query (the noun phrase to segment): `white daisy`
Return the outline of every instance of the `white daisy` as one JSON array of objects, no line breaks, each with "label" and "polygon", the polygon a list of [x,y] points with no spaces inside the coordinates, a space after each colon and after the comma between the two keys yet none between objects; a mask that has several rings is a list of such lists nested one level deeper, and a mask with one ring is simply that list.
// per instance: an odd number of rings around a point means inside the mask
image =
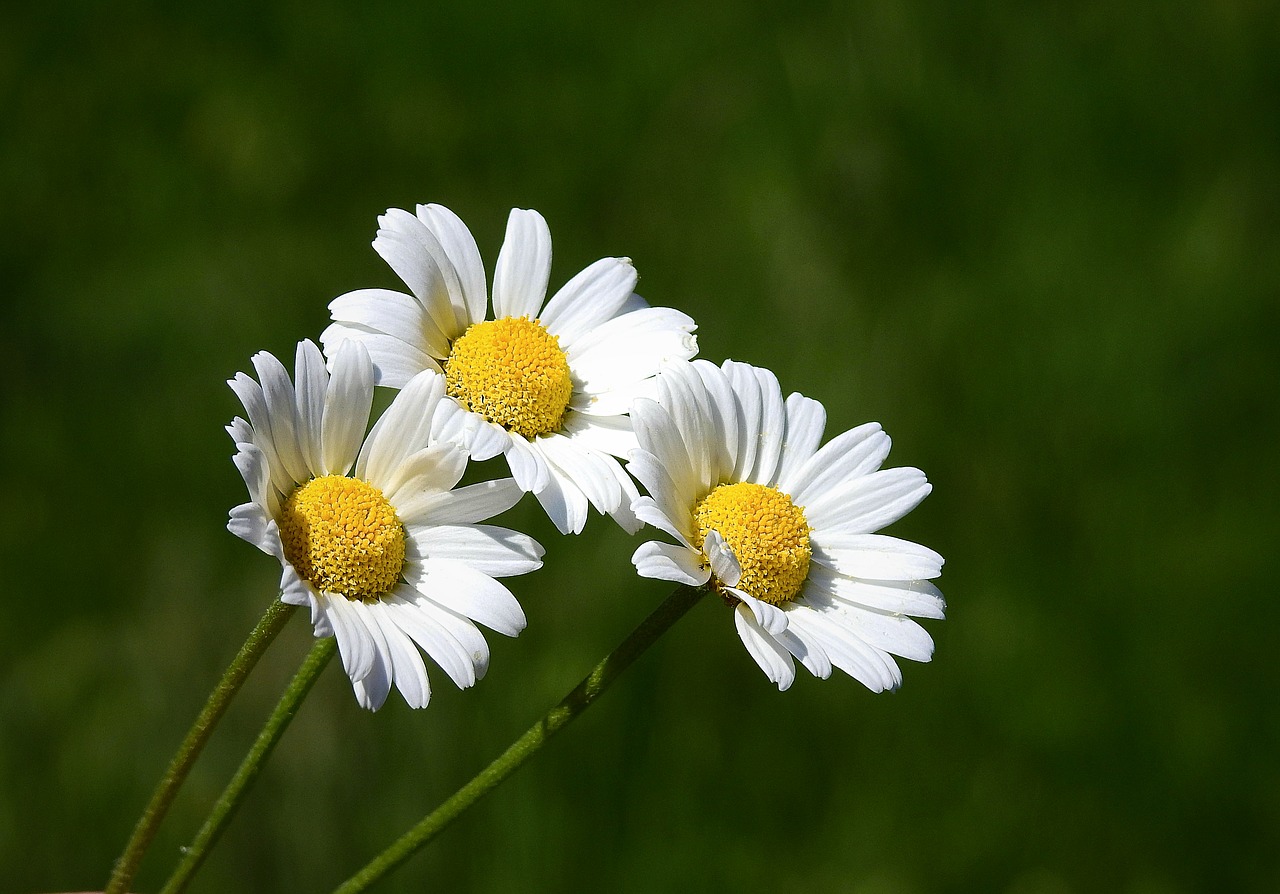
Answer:
[{"label": "white daisy", "polygon": [[542,547],[524,534],[478,523],[512,507],[523,493],[510,478],[454,489],[466,468],[467,453],[453,443],[433,443],[428,424],[444,393],[444,377],[430,370],[410,379],[365,438],[375,379],[365,346],[354,341],[335,348],[330,376],[319,348],[308,340],[297,347],[295,386],[281,362],[265,351],[252,358],[259,382],[240,372],[229,382],[250,419],[235,418],[227,428],[237,447],[235,458],[252,500],[231,510],[228,529],[282,562],[282,601],[310,607],[315,637],[336,636],[341,659],[361,705],[373,711],[383,705],[393,681],[411,707],[424,707],[431,696],[420,647],[463,689],[484,676],[489,660],[488,645],[473,621],[512,637],[525,628],[525,615],[514,596],[493,578],[526,573],[541,567]]},{"label": "white daisy", "polygon": [[650,307],[632,291],[638,278],[629,258],[606,258],[589,265],[546,301],[551,262],[551,239],[546,222],[536,211],[512,209],[494,273],[491,319],[487,319],[488,295],[484,268],[474,237],[456,214],[439,205],[418,205],[415,214],[393,208],[381,217],[373,247],[408,286],[411,295],[380,288],[345,293],[329,305],[333,322],[320,337],[327,353],[345,338],[363,342],[373,359],[377,384],[398,389],[424,368],[445,372],[449,400],[442,403],[435,421],[437,436],[461,443],[476,460],[505,454],[514,478],[524,490],[534,493],[561,533],[582,531],[589,504],[633,533],[641,527],[629,510],[638,492],[617,461],[637,445],[627,415],[632,399],[653,393],[653,378],[664,361],[689,359],[696,354],[695,324],[688,316],[670,308]]},{"label": "white daisy", "polygon": [[820,448],[826,413],[821,403],[793,392],[784,402],[776,377],[768,371],[728,360],[722,367],[700,361],[674,364],[661,375],[659,400],[638,399],[631,411],[640,445],[627,467],[650,493],[633,504],[638,518],[671,534],[679,543],[646,542],[632,559],[640,575],[695,586],[711,583],[733,608],[737,631],[751,656],[782,691],[794,681],[793,656],[817,677],[826,678],[836,666],[876,692],[897,687],[903,678],[893,656],[928,662],[934,647],[928,632],[906,616],[943,618],[945,602],[928,579],[939,576],[944,559],[926,547],[874,532],[904,516],[931,491],[923,473],[913,468],[880,469],[891,443],[878,424],[868,423],[838,436]]}]

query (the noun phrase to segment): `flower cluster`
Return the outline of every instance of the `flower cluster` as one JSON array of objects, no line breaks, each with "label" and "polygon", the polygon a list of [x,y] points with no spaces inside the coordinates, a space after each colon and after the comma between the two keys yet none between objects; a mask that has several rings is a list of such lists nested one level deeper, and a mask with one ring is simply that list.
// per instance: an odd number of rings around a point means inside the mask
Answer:
[{"label": "flower cluster", "polygon": [[[518,601],[498,579],[539,569],[544,549],[528,536],[487,522],[531,492],[561,533],[580,533],[592,507],[631,534],[650,524],[675,540],[643,542],[632,558],[639,575],[715,590],[732,610],[736,629],[749,654],[781,690],[793,683],[795,660],[819,678],[839,668],[874,691],[895,688],[903,679],[893,656],[929,661],[933,641],[911,617],[942,618],[944,600],[929,580],[941,574],[942,557],[922,546],[875,532],[907,514],[931,489],[918,469],[882,469],[890,439],[872,422],[823,442],[823,404],[795,393],[785,398],[773,373],[743,363],[698,361],[693,319],[672,308],[651,306],[634,291],[638,276],[628,258],[604,258],[588,266],[547,298],[551,264],[550,229],[537,211],[513,209],[489,287],[478,246],[464,223],[446,207],[425,205],[383,214],[373,246],[409,290],[363,289],[337,297],[319,344],[300,342],[293,377],[276,357],[263,352],[252,358],[257,379],[240,372],[229,383],[246,411],[227,427],[251,499],[231,511],[229,530],[280,560],[282,601],[309,608],[316,637],[333,636],[360,705],[376,711],[395,685],[411,707],[425,707],[431,694],[422,652],[462,689],[485,676],[490,654],[480,626],[514,637],[527,623]],[[512,477],[459,487],[468,462],[502,454]],[[398,392],[366,436],[375,385]]]}]

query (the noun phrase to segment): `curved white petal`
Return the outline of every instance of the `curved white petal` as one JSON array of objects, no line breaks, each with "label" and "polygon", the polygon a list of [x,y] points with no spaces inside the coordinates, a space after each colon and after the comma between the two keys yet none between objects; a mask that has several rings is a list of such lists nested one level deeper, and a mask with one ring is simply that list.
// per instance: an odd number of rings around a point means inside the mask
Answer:
[{"label": "curved white petal", "polygon": [[272,434],[271,421],[261,386],[253,378],[239,371],[234,377],[227,382],[243,406],[253,431],[252,442],[261,452],[267,464],[272,487],[281,494],[288,494],[296,483],[286,471],[277,454]]},{"label": "curved white petal", "polygon": [[577,443],[589,448],[625,459],[631,451],[639,446],[629,417],[624,415],[590,415],[570,410],[565,414],[560,433]]},{"label": "curved white petal", "polygon": [[637,280],[637,274],[629,258],[604,258],[593,263],[569,280],[547,303],[539,318],[549,333],[557,336],[561,347],[566,350],[582,335],[615,316],[630,296]]},{"label": "curved white petal", "polygon": [[354,464],[367,425],[372,402],[374,384],[372,362],[365,346],[358,342],[348,340],[343,342],[332,356],[329,386],[326,396],[322,424],[321,464],[332,474],[345,474]]},{"label": "curved white petal", "polygon": [[421,303],[441,333],[451,339],[457,337],[466,327],[465,302],[457,272],[435,234],[418,218],[406,211],[392,208],[378,218],[379,227],[373,247],[402,279]]},{"label": "curved white petal", "polygon": [[873,472],[878,469],[890,451],[891,442],[878,423],[870,422],[842,433],[824,445],[805,463],[798,469],[788,482],[788,491],[800,505],[807,505],[810,500],[832,490],[843,483]]},{"label": "curved white petal", "polygon": [[329,304],[331,318],[334,322],[391,336],[438,360],[449,357],[450,342],[420,302],[413,296],[387,289],[372,288],[352,291],[338,297]]},{"label": "curved white petal", "polygon": [[227,527],[230,532],[258,548],[269,555],[276,555],[279,548],[277,545],[279,538],[269,516],[261,505],[252,502],[239,505],[230,510]]},{"label": "curved white petal", "polygon": [[429,703],[430,688],[424,663],[411,638],[400,628],[392,611],[386,602],[380,601],[365,607],[380,629],[387,649],[387,658],[391,668],[391,677],[410,708],[423,708]]},{"label": "curved white petal", "polygon": [[729,587],[729,592],[739,599],[741,603],[747,606],[755,620],[765,632],[774,637],[778,636],[788,629],[788,613],[776,606],[754,598],[740,589]]},{"label": "curved white petal", "polygon": [[933,550],[916,543],[881,534],[851,534],[817,529],[811,536],[812,559],[841,574],[864,579],[905,581],[931,579],[940,576],[944,561],[943,557]]},{"label": "curved white petal", "polygon": [[405,561],[405,579],[416,589],[432,600],[498,632],[508,636],[517,636],[527,624],[523,610],[512,593],[501,583],[462,562],[449,559],[429,559],[422,561]]},{"label": "curved white petal", "polygon": [[[477,680],[476,660],[477,655],[459,640],[439,619],[443,616],[447,616],[468,627],[483,645],[483,639],[471,624],[420,596],[407,585],[384,601],[389,616],[400,630],[412,639],[450,678],[461,689],[470,688]],[[483,656],[487,663],[487,645],[483,646]]]},{"label": "curved white petal", "polygon": [[374,666],[376,650],[374,640],[355,604],[342,595],[321,592],[319,597],[326,617],[334,632],[345,671],[354,683],[369,675]]},{"label": "curved white petal", "polygon": [[524,493],[512,478],[482,482],[442,493],[425,493],[405,500],[396,508],[401,522],[407,526],[418,524],[471,524],[486,520],[503,512],[515,505]]},{"label": "curved white petal", "polygon": [[524,491],[537,494],[547,487],[551,472],[542,451],[536,448],[529,440],[518,434],[510,434],[504,452],[513,478]]},{"label": "curved white petal", "polygon": [[662,511],[652,498],[647,496],[642,496],[633,500],[631,508],[636,517],[642,522],[657,528],[669,534],[675,538],[683,545],[692,549],[692,535],[684,533],[683,528],[687,526],[687,519],[685,525],[678,524]]},{"label": "curved white petal", "polygon": [[589,503],[588,499],[576,482],[567,476],[549,471],[547,479],[543,487],[535,492],[535,497],[557,529],[562,534],[579,534],[584,529],[587,518]]},{"label": "curved white petal", "polygon": [[252,361],[262,388],[271,422],[272,439],[277,455],[287,474],[296,482],[304,482],[311,477],[299,445],[297,431],[297,412],[294,388],[287,370],[275,356],[265,351],[254,354]]},{"label": "curved white petal", "polygon": [[423,371],[410,380],[381,415],[365,439],[355,466],[355,475],[385,490],[391,486],[391,479],[409,456],[427,447],[430,441],[433,414],[445,390],[445,377],[433,372]]},{"label": "curved white petal", "polygon": [[544,550],[539,543],[526,535],[503,527],[484,525],[431,525],[409,527],[406,557],[421,560],[436,558],[446,558],[463,562],[482,573],[495,578],[525,574],[541,567]]},{"label": "curved white petal", "polygon": [[380,480],[370,479],[381,489],[388,500],[399,512],[401,506],[411,506],[418,495],[428,492],[441,492],[451,490],[463,476],[467,463],[466,453],[455,444],[443,443],[425,448],[406,458],[387,476]]},{"label": "curved white petal", "polygon": [[781,461],[776,476],[776,486],[784,492],[791,493],[791,481],[814,454],[820,445],[826,421],[825,409],[821,403],[797,393],[792,393],[785,401],[785,435],[782,447]]},{"label": "curved white petal", "polygon": [[449,261],[455,269],[467,313],[465,323],[469,325],[485,319],[488,300],[486,276],[478,247],[470,231],[457,215],[441,204],[417,205],[417,216],[436,237]]},{"label": "curved white petal", "polygon": [[401,388],[416,374],[425,369],[440,371],[439,363],[420,348],[392,335],[376,332],[355,324],[333,323],[322,332],[320,339],[327,355],[332,357],[344,341],[350,340],[361,343],[369,353],[372,364],[374,384],[385,387]]},{"label": "curved white petal", "polygon": [[349,608],[367,632],[372,644],[372,658],[369,672],[359,679],[352,679],[353,690],[359,704],[367,710],[376,711],[382,707],[390,691],[394,675],[393,656],[384,632],[375,615],[375,606],[356,602],[351,602]]},{"label": "curved white petal", "polygon": [[735,625],[739,636],[748,652],[769,679],[777,685],[780,691],[785,691],[793,683],[795,676],[794,666],[790,653],[761,627],[747,604],[740,603],[734,610]]},{"label": "curved white petal", "polygon": [[[736,557],[719,531],[712,530],[707,533],[703,543],[703,551],[710,563],[712,571],[720,582],[730,588],[737,587],[741,579],[742,569]],[[757,619],[764,623],[759,612],[755,612]]]},{"label": "curved white petal", "polygon": [[637,548],[632,557],[632,562],[641,577],[670,581],[691,586],[701,586],[709,580],[711,572],[702,562],[702,557],[698,552],[680,545],[663,543],[658,541],[648,541]]},{"label": "curved white petal", "polygon": [[305,339],[297,345],[295,364],[295,388],[298,446],[311,477],[316,477],[328,474],[322,463],[322,423],[324,404],[329,378],[322,353],[315,343]]},{"label": "curved white petal", "polygon": [[490,459],[508,450],[513,437],[505,430],[463,407],[453,398],[445,398],[439,402],[432,419],[432,439],[438,441],[449,441],[457,444],[467,450],[472,458],[478,461]]},{"label": "curved white petal", "polygon": [[866,475],[814,498],[803,506],[806,518],[815,529],[852,533],[871,533],[897,521],[917,506],[932,490],[921,470],[908,467],[883,470]]},{"label": "curved white petal", "polygon": [[654,457],[658,464],[664,467],[673,485],[675,492],[681,495],[698,493],[699,489],[699,478],[695,474],[687,446],[681,437],[677,426],[668,410],[655,402],[641,399],[632,406],[632,418],[640,448]]},{"label": "curved white petal", "polygon": [[805,587],[805,596],[816,601],[838,599],[887,612],[903,614],[916,617],[942,619],[945,615],[945,601],[936,586],[926,580],[900,581],[872,581],[848,578],[817,563],[811,564]]},{"label": "curved white petal", "polygon": [[551,238],[546,222],[537,211],[512,208],[508,221],[505,238],[497,260],[493,285],[493,302],[495,319],[520,316],[536,319],[545,297],[551,266]]}]

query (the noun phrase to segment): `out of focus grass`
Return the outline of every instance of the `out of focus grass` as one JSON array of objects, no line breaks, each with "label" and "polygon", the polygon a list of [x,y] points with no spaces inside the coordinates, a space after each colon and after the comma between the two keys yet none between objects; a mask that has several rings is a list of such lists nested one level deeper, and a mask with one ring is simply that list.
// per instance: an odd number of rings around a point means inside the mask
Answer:
[{"label": "out of focus grass", "polygon": [[[1266,4],[974,4],[948,13],[931,4],[549,6],[394,3],[361,12],[324,1],[161,11],[146,3],[30,5],[0,13],[0,281],[6,298],[0,336],[0,889],[79,890],[100,885],[165,762],[204,696],[274,592],[275,564],[223,531],[226,509],[243,498],[222,426],[238,408],[223,381],[263,348],[284,356],[323,328],[332,296],[396,280],[367,245],[383,208],[443,201],[470,223],[491,266],[509,206],[538,207],[553,227],[556,284],[601,255],[632,256],[649,300],[682,308],[699,320],[703,356],[757,362],[828,407],[830,434],[875,418],[896,438],[892,464],[920,466],[936,492],[895,531],[941,550],[950,609],[932,666],[909,666],[900,693],[872,697],[849,679],[802,680],[778,695],[749,661],[719,606],[702,605],[575,727],[384,886],[386,891],[1268,892],[1280,873],[1275,583],[1280,221],[1280,21]],[[531,622],[519,640],[496,639],[490,678],[460,694],[438,672],[430,708],[362,713],[336,667],[326,674],[196,886],[196,891],[321,891],[336,884],[488,761],[665,595],[630,571],[631,540],[597,517],[580,539],[561,538],[525,504],[507,518],[547,544],[547,568],[514,584]],[[301,618],[256,673],[185,790],[138,882],[155,891],[307,647]]]}]

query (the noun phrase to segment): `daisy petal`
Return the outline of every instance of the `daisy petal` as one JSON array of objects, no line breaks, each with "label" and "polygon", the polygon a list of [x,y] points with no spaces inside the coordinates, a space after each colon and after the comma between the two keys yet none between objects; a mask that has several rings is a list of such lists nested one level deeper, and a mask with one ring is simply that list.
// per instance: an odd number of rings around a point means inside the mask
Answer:
[{"label": "daisy petal", "polygon": [[441,607],[429,605],[429,600],[419,596],[412,588],[405,586],[384,602],[388,614],[399,629],[413,640],[450,678],[460,690],[468,688],[476,683],[477,675],[472,653],[447,629],[438,622],[438,616],[445,614],[456,618]]},{"label": "daisy petal", "polygon": [[356,606],[341,594],[320,593],[326,617],[333,629],[345,671],[353,682],[359,682],[373,670],[376,652],[374,640]]},{"label": "daisy petal", "polygon": [[483,525],[433,525],[414,528],[408,531],[407,557],[416,559],[447,558],[464,562],[482,573],[495,578],[525,574],[541,567],[544,550],[536,541],[526,535],[502,527]]},{"label": "daisy petal", "polygon": [[397,509],[401,522],[407,526],[418,524],[471,524],[486,520],[503,512],[515,505],[524,493],[512,478],[482,482],[442,493],[424,493],[403,501]]},{"label": "daisy petal", "polygon": [[411,585],[434,601],[507,636],[517,636],[527,624],[524,613],[514,595],[501,583],[462,562],[449,559],[429,559],[421,562],[406,562],[405,576]]},{"label": "daisy petal", "polygon": [[420,348],[392,335],[376,332],[355,324],[333,323],[322,332],[320,340],[328,356],[332,357],[343,341],[350,340],[361,343],[369,353],[372,365],[374,384],[385,387],[401,388],[415,375],[426,368],[440,372],[439,363]]},{"label": "daisy petal", "polygon": [[582,490],[574,481],[561,474],[549,473],[546,483],[541,489],[535,492],[535,497],[557,529],[562,534],[578,534],[584,529],[587,518],[589,502]]},{"label": "daisy petal", "polygon": [[493,302],[495,318],[523,316],[535,320],[545,298],[551,263],[551,238],[546,222],[538,212],[530,210],[512,209],[508,221],[506,234],[496,265],[493,286]]},{"label": "daisy petal", "polygon": [[734,611],[735,625],[740,638],[748,652],[769,679],[777,685],[780,691],[785,691],[793,682],[796,674],[790,653],[759,625],[751,611],[745,604],[739,604]]},{"label": "daisy petal", "polygon": [[367,423],[372,403],[374,385],[372,363],[364,344],[348,340],[341,344],[331,359],[332,366],[322,422],[321,463],[331,474],[344,474],[353,467]]},{"label": "daisy petal", "polygon": [[[737,559],[719,531],[712,530],[707,533],[703,543],[703,553],[707,556],[716,579],[728,587],[732,588],[737,586],[741,579],[742,569]],[[762,623],[759,612],[756,612],[757,618]]]},{"label": "daisy petal", "polygon": [[787,613],[778,607],[754,598],[739,589],[728,587],[730,592],[748,607],[756,621],[766,633],[775,637],[784,632],[788,627]]},{"label": "daisy petal", "polygon": [[372,660],[369,672],[358,680],[352,679],[353,690],[360,705],[369,711],[376,711],[382,707],[390,691],[394,673],[393,657],[385,635],[374,613],[374,606],[355,602],[348,604],[367,632],[373,644]]},{"label": "daisy petal", "polygon": [[297,344],[295,367],[295,387],[298,445],[311,478],[328,474],[322,463],[322,422],[325,396],[329,379],[323,356],[319,348],[308,339]]},{"label": "daisy petal", "polygon": [[567,349],[578,337],[614,317],[631,294],[637,280],[637,274],[629,258],[604,258],[590,265],[567,282],[547,303],[540,316],[541,321],[548,331],[558,337],[562,348]]},{"label": "daisy petal", "polygon": [[791,493],[791,479],[797,475],[798,471],[813,455],[820,445],[827,415],[822,404],[798,393],[791,393],[785,403],[786,424],[781,463],[778,470],[776,485],[782,491]]},{"label": "daisy petal", "polygon": [[456,214],[441,204],[417,205],[417,216],[436,237],[451,264],[455,269],[467,312],[466,325],[485,319],[488,300],[485,272],[478,247],[470,231]]},{"label": "daisy petal", "polygon": [[940,574],[945,560],[937,552],[918,544],[886,535],[874,534],[849,534],[824,530],[814,532],[811,542],[813,560],[842,574],[863,579],[905,581],[937,578]]},{"label": "daisy petal", "polygon": [[329,305],[330,314],[333,321],[391,336],[437,359],[447,358],[450,348],[449,341],[420,302],[412,296],[390,290],[377,288],[352,291],[336,298]]},{"label": "daisy petal", "polygon": [[391,480],[408,456],[423,449],[429,443],[434,411],[444,393],[445,381],[443,376],[429,371],[424,371],[415,376],[395,397],[366,437],[355,466],[355,476],[374,483],[386,490],[393,487]]},{"label": "daisy petal", "polygon": [[806,517],[815,529],[852,533],[871,533],[897,521],[917,506],[932,490],[921,470],[907,467],[884,470],[865,475],[812,500],[804,506]]},{"label": "daisy petal", "polygon": [[664,580],[691,586],[701,586],[709,580],[710,570],[702,564],[700,554],[685,547],[656,541],[649,541],[641,545],[632,556],[632,562],[639,575],[646,578]]},{"label": "daisy petal", "polygon": [[393,681],[410,708],[423,708],[429,703],[430,689],[423,661],[412,640],[399,627],[387,603],[380,601],[367,606],[369,613],[380,628],[386,647]]},{"label": "daisy petal", "polygon": [[788,491],[802,505],[843,483],[875,471],[889,454],[890,440],[878,423],[871,422],[838,435],[817,451],[790,479]]}]

